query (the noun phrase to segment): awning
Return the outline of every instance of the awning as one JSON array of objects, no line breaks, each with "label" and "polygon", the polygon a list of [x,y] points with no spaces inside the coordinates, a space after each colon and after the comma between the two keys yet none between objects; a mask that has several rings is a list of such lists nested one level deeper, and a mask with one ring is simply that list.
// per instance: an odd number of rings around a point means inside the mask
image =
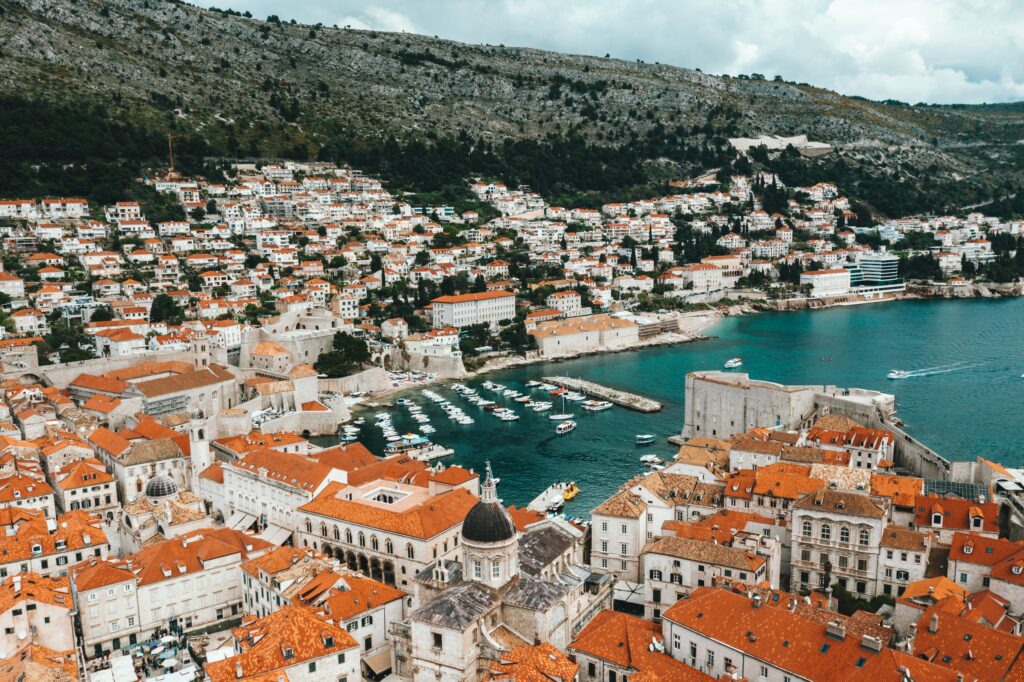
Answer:
[{"label": "awning", "polygon": [[282,545],[292,534],[292,530],[287,528],[271,524],[262,532],[258,534],[258,537],[276,546]]},{"label": "awning", "polygon": [[235,530],[245,530],[252,526],[257,520],[255,516],[241,511],[236,510],[225,523],[227,528]]},{"label": "awning", "polygon": [[391,668],[391,645],[385,647],[376,653],[362,659],[364,663],[368,666],[376,676]]}]

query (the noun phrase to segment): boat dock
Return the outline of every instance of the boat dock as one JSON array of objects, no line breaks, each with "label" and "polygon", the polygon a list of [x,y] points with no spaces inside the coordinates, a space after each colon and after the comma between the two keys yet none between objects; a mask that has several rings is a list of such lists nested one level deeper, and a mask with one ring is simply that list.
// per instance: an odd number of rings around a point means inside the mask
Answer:
[{"label": "boat dock", "polygon": [[542,512],[547,512],[552,502],[556,500],[561,501],[563,495],[569,484],[565,482],[560,482],[551,485],[529,503],[526,508],[533,511]]},{"label": "boat dock", "polygon": [[584,380],[567,377],[553,376],[555,377],[543,377],[544,382],[575,391],[580,391],[590,396],[602,399],[617,405],[641,412],[648,413],[660,411],[663,407],[661,403],[642,396],[630,393]]}]

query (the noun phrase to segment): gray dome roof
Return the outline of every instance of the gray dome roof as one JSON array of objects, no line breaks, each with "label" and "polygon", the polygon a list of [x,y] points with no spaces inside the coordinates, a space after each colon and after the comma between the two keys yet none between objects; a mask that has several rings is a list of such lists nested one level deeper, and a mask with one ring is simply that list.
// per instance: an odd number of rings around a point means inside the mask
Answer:
[{"label": "gray dome roof", "polygon": [[164,474],[160,474],[153,477],[147,484],[145,488],[145,496],[152,498],[159,498],[174,495],[178,493],[178,486],[172,478]]},{"label": "gray dome roof", "polygon": [[462,525],[462,535],[464,539],[473,542],[484,542],[489,543],[506,541],[516,535],[516,530],[513,522],[508,513],[499,502],[492,502],[480,501],[469,511]]}]

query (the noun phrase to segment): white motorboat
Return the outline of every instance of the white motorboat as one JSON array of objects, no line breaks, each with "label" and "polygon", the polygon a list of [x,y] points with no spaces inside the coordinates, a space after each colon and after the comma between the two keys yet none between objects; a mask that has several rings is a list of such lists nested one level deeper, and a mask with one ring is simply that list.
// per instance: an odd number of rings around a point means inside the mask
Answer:
[{"label": "white motorboat", "polygon": [[736,357],[731,359],[730,359],[724,363],[724,369],[730,369],[742,367],[743,363],[741,358]]},{"label": "white motorboat", "polygon": [[589,400],[583,402],[582,405],[583,409],[590,411],[601,411],[609,409],[614,405],[607,401],[599,401]]},{"label": "white motorboat", "polygon": [[571,420],[567,420],[560,423],[556,428],[555,432],[559,435],[563,435],[569,433],[574,430],[577,426],[576,422]]},{"label": "white motorboat", "polygon": [[887,379],[900,379],[907,378],[910,374],[907,370],[893,369],[887,375]]},{"label": "white motorboat", "polygon": [[640,456],[640,461],[646,465],[651,466],[660,465],[664,462],[660,458],[652,454]]},{"label": "white motorboat", "polygon": [[570,413],[559,413],[557,414],[549,415],[549,419],[553,421],[563,421],[571,419],[575,416]]}]

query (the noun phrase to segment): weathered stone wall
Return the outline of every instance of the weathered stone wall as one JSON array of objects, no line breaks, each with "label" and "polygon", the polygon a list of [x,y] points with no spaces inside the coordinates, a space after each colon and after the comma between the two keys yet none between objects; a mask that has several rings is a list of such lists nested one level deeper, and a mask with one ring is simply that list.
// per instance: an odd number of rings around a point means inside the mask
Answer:
[{"label": "weathered stone wall", "polygon": [[133,366],[143,362],[166,362],[175,361],[193,363],[194,355],[189,351],[154,351],[143,354],[132,355],[121,357],[103,358],[39,367],[35,373],[59,388],[64,388],[80,374],[85,373],[100,375],[115,370]]},{"label": "weathered stone wall", "polygon": [[347,395],[356,392],[375,392],[387,390],[390,384],[386,371],[378,367],[374,367],[346,377],[334,378],[319,378],[319,392],[324,393],[329,391]]},{"label": "weathered stone wall", "polygon": [[756,427],[773,427],[798,428],[815,412],[815,387],[787,387],[769,382],[751,381],[748,375],[717,372],[688,373],[685,382],[685,413],[682,437],[689,438],[700,436],[725,439]]},{"label": "weathered stone wall", "polygon": [[409,353],[403,356],[405,369],[425,373],[436,373],[441,379],[463,379],[467,373],[462,358],[429,356],[418,353]]}]

